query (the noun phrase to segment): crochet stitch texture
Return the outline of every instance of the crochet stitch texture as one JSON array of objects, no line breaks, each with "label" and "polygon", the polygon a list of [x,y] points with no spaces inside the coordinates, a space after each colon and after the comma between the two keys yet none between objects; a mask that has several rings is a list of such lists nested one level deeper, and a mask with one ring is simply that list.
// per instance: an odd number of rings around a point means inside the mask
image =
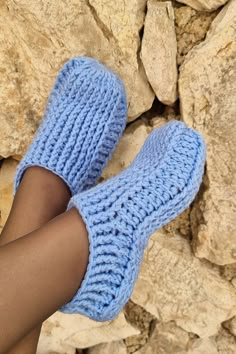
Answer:
[{"label": "crochet stitch texture", "polygon": [[125,127],[127,110],[126,96],[124,87],[120,79],[96,60],[88,57],[78,57],[67,62],[59,73],[54,87],[49,98],[44,118],[28,151],[20,163],[17,170],[14,189],[17,190],[24,171],[31,166],[38,166],[46,168],[61,177],[68,186],[73,194],[89,188],[94,185],[101,172],[111,155]]},{"label": "crochet stitch texture", "polygon": [[201,136],[183,123],[177,121],[173,121],[151,133],[140,152],[130,166],[119,175],[85,192],[75,195],[69,203],[69,208],[76,207],[80,213],[86,225],[89,237],[90,253],[88,267],[83,281],[77,293],[69,303],[63,306],[62,311],[68,313],[79,313],[98,321],[104,321],[114,319],[130,297],[138,274],[144,251],[150,236],[153,232],[173,219],[191,204],[200,186],[204,170],[205,156],[205,145]]}]

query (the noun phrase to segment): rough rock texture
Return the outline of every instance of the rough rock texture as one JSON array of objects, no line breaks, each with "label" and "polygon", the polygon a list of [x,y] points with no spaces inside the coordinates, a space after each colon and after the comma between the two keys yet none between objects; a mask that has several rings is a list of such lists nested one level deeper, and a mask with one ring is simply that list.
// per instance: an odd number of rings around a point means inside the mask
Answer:
[{"label": "rough rock texture", "polygon": [[127,349],[123,341],[116,341],[118,342],[113,342],[106,344],[101,344],[96,346],[89,349],[88,348],[87,354],[128,354]]},{"label": "rough rock texture", "polygon": [[44,323],[39,343],[39,354],[49,354],[53,351],[55,352],[68,354],[73,353],[73,348],[84,348],[108,341],[113,341],[122,339],[139,333],[139,331],[129,324],[127,322],[122,312],[114,321],[102,323],[96,322],[79,315],[67,315],[57,312]]},{"label": "rough rock texture", "polygon": [[231,263],[233,264],[226,265],[221,269],[221,273],[224,278],[231,282],[234,287],[236,287],[236,263]]},{"label": "rough rock texture", "polygon": [[0,139],[0,156],[6,157],[14,155],[22,155],[29,143],[42,115],[46,99],[59,69],[66,60],[73,56],[80,55],[87,55],[99,59],[118,72],[125,82],[129,99],[129,115],[131,120],[151,107],[154,98],[154,94],[149,85],[141,62],[137,56],[140,44],[139,32],[144,22],[146,0],[124,0],[121,4],[112,0],[106,1],[106,6],[102,1],[88,0],[59,1],[55,2],[47,1],[5,0],[0,2],[0,43],[1,47],[0,66],[0,78],[1,82],[0,97],[1,110],[0,117],[1,122]]},{"label": "rough rock texture", "polygon": [[[190,345],[189,349],[187,350],[186,354],[218,354],[217,345],[214,339],[215,338],[205,338],[203,339],[197,339],[193,341]],[[227,352],[223,353],[226,354],[227,354]]]},{"label": "rough rock texture", "polygon": [[131,336],[124,340],[127,348],[128,354],[134,353],[139,349],[146,344],[149,339],[149,337],[155,327],[156,321],[155,317],[141,307],[131,301],[129,301],[125,308],[125,314],[126,318],[129,323],[137,328],[141,332],[137,335]]},{"label": "rough rock texture", "polygon": [[210,12],[199,12],[187,6],[183,6],[175,8],[175,20],[176,24],[175,31],[176,29],[177,47],[177,61],[178,65],[182,64],[186,55],[194,46],[198,44],[204,39],[209,28],[218,11]]},{"label": "rough rock texture", "polygon": [[183,119],[190,125],[202,132],[208,146],[207,175],[201,197],[192,214],[192,222],[195,239],[194,246],[196,255],[222,265],[236,262],[236,165],[235,161],[236,149],[235,118],[236,110],[235,91],[236,93],[236,2],[231,0],[213,22],[211,28],[205,41],[192,50],[188,55],[181,69],[179,88]]},{"label": "rough rock texture", "polygon": [[150,338],[149,343],[140,350],[135,353],[138,354],[159,354],[159,353],[163,354],[182,353],[186,352],[187,347],[189,342],[189,336],[187,332],[180,328],[176,326],[174,322],[171,322],[162,324],[159,325],[157,324],[156,328]]},{"label": "rough rock texture", "polygon": [[235,354],[236,352],[236,338],[231,335],[230,333],[223,329],[222,329],[216,337],[215,339],[217,347],[217,353],[220,354]]},{"label": "rough rock texture", "polygon": [[8,159],[3,162],[3,163],[0,169],[0,227],[1,229],[4,225],[7,219],[12,204],[13,192],[13,181],[17,164],[17,162],[12,159]]},{"label": "rough rock texture", "polygon": [[232,335],[236,337],[236,317],[233,317],[233,318],[223,323],[223,327],[229,331]]},{"label": "rough rock texture", "polygon": [[190,6],[195,9],[199,11],[212,11],[227,3],[228,0],[177,0],[180,2]]},{"label": "rough rock texture", "polygon": [[132,301],[143,307],[160,321],[165,322],[173,320],[186,331],[192,332],[202,337],[208,337],[217,333],[221,323],[236,314],[236,291],[228,282],[222,279],[216,270],[202,263],[192,255],[188,241],[177,235],[169,236],[160,231],[153,235],[149,242],[141,272],[132,295]]},{"label": "rough rock texture", "polygon": [[170,1],[164,2],[159,2],[155,0],[148,0],[147,7],[147,13],[145,21],[143,40],[142,41],[141,58],[149,81],[158,99],[165,104],[170,105],[176,101],[177,97],[177,66],[176,62],[177,50],[177,46],[174,21],[174,12],[172,4]]},{"label": "rough rock texture", "polygon": [[175,322],[171,321],[166,323],[158,324],[152,334],[148,343],[140,350],[135,353],[138,354],[218,354],[217,349],[216,341],[212,338],[197,339],[194,335],[185,331],[176,325]]}]

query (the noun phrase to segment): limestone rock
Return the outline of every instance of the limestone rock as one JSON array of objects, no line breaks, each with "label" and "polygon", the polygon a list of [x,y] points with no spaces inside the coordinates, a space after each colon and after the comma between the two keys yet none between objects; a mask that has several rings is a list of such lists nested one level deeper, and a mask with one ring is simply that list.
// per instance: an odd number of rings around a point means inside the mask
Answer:
[{"label": "limestone rock", "polygon": [[229,331],[232,335],[236,337],[236,317],[233,317],[233,318],[227,321],[223,324],[223,327]]},{"label": "limestone rock", "polygon": [[0,227],[1,229],[4,225],[6,221],[11,208],[13,197],[13,183],[15,172],[17,166],[17,162],[15,160],[11,159],[6,159],[3,163],[0,169]]},{"label": "limestone rock", "polygon": [[229,281],[232,281],[236,276],[236,263],[231,263],[233,264],[225,265],[226,266],[222,267],[221,272],[222,276]]},{"label": "limestone rock", "polygon": [[193,344],[192,342],[189,349],[188,349],[186,354],[218,354],[217,347],[215,340],[212,338],[206,338],[202,339],[197,339],[193,341]]},{"label": "limestone rock", "polygon": [[204,136],[208,147],[207,174],[205,181],[205,186],[202,191],[202,195],[192,214],[193,233],[195,238],[194,247],[196,255],[222,265],[236,262],[236,164],[235,160],[236,150],[236,136],[235,123],[236,103],[235,99],[236,83],[236,2],[231,0],[215,19],[205,41],[190,51],[181,69],[179,84],[180,97],[183,120],[201,132]]},{"label": "limestone rock", "polygon": [[125,307],[125,316],[128,322],[140,331],[139,335],[130,336],[124,340],[128,353],[133,353],[140,349],[140,348],[146,344],[149,339],[150,334],[155,326],[156,322],[156,318],[153,316],[143,308],[135,304],[130,300]]},{"label": "limestone rock", "polygon": [[175,8],[175,20],[176,24],[175,31],[176,29],[177,47],[177,61],[178,65],[182,64],[186,55],[194,46],[198,44],[204,39],[209,28],[212,22],[216,16],[218,11],[210,12],[199,12],[187,6],[183,6]]},{"label": "limestone rock", "polygon": [[44,323],[39,343],[39,353],[46,354],[50,354],[51,351],[56,351],[60,353],[64,353],[66,347],[68,354],[75,348],[85,348],[109,341],[116,341],[139,333],[139,331],[126,322],[123,312],[113,321],[106,322],[102,323],[93,321],[85,317],[78,315],[68,315],[57,312]]},{"label": "limestone rock", "polygon": [[187,5],[188,5],[196,10],[201,11],[212,11],[227,3],[228,0],[189,0],[178,0],[178,1]]},{"label": "limestone rock", "polygon": [[185,331],[176,325],[172,320],[171,322],[157,324],[155,329],[150,337],[149,342],[140,350],[135,353],[138,354],[218,354],[217,350],[217,346],[214,338],[197,338],[192,334]]},{"label": "limestone rock", "polygon": [[236,338],[230,334],[230,333],[223,329],[222,329],[216,337],[215,339],[217,347],[217,353],[220,354],[235,354],[236,352]]},{"label": "limestone rock", "polygon": [[139,277],[132,295],[132,301],[143,307],[160,321],[166,322],[175,320],[176,324],[185,330],[196,334],[201,337],[207,337],[216,334],[221,323],[232,317],[236,314],[236,291],[227,281],[220,277],[219,272],[208,265],[203,263],[193,256],[188,241],[178,235],[170,236],[163,233],[163,231],[157,231],[151,238],[145,254],[144,260]]},{"label": "limestone rock", "polygon": [[144,23],[146,0],[125,0],[121,2],[110,0],[106,1],[106,6],[102,1],[86,0],[59,1],[55,2],[44,0],[35,1],[21,0],[17,1],[9,0],[3,0],[0,4],[0,40],[1,50],[0,65],[1,69],[0,74],[1,85],[0,94],[1,113],[0,118],[1,125],[0,136],[0,156],[6,157],[16,155],[22,155],[30,142],[42,116],[47,97],[50,91],[58,71],[64,62],[73,56],[84,55],[95,57],[120,74],[124,80],[128,94],[129,116],[131,120],[150,108],[155,95],[151,89],[141,62],[138,58],[137,54],[140,44],[139,32]]},{"label": "limestone rock", "polygon": [[177,46],[174,21],[174,12],[172,4],[170,1],[164,2],[159,2],[155,0],[148,0],[148,8],[145,21],[144,34],[142,42],[141,57],[149,81],[158,99],[165,104],[170,105],[176,101],[177,97],[177,66],[176,62],[177,50]]},{"label": "limestone rock", "polygon": [[140,350],[135,353],[138,354],[183,354],[187,353],[187,348],[189,341],[189,336],[187,332],[180,328],[176,326],[174,322],[168,322],[170,323],[157,324],[156,328],[150,338],[150,341]]},{"label": "limestone rock", "polygon": [[163,228],[164,231],[170,234],[172,234],[176,233],[182,236],[190,238],[191,237],[191,233],[190,214],[190,207],[183,212],[175,219],[169,223],[165,226]]},{"label": "limestone rock", "polygon": [[87,354],[128,354],[127,349],[123,341],[116,341],[118,342],[114,342],[103,344],[98,345],[87,350]]}]

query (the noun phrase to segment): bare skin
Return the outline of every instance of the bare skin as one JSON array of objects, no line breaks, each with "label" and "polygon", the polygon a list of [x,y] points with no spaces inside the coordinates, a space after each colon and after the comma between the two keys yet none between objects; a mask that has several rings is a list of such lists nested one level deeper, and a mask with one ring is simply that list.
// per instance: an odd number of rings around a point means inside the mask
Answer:
[{"label": "bare skin", "polygon": [[70,193],[65,183],[58,177],[45,169],[34,167],[27,170],[23,178],[14,200],[11,212],[0,239],[0,329],[0,354],[35,354],[42,322],[73,297],[81,282],[86,271],[88,258],[88,240],[86,228],[78,212],[74,209],[64,213],[70,197]]}]

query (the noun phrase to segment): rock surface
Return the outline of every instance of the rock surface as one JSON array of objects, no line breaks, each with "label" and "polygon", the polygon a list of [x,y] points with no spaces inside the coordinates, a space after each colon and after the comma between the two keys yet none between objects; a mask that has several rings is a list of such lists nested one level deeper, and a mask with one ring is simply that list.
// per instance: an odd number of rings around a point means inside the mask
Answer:
[{"label": "rock surface", "polygon": [[101,344],[96,346],[89,349],[88,348],[87,354],[128,354],[127,349],[123,341],[116,341],[118,342],[113,342],[106,344]]},{"label": "rock surface", "polygon": [[[203,339],[197,339],[193,341],[190,345],[190,348],[188,349],[186,354],[218,354],[217,345],[214,339],[215,338],[205,338]],[[227,352],[224,353],[227,354]]]},{"label": "rock surface", "polygon": [[139,333],[139,331],[127,323],[123,314],[121,313],[115,321],[101,323],[93,321],[80,315],[68,315],[57,312],[44,323],[39,343],[39,354],[49,354],[53,351],[55,352],[68,354],[73,353],[73,348],[86,348],[101,343],[120,340]]},{"label": "rock surface", "polygon": [[233,336],[225,330],[223,328],[216,337],[215,339],[217,347],[217,353],[220,354],[235,354],[236,352],[236,340],[234,336]]},{"label": "rock surface", "polygon": [[170,1],[164,2],[159,2],[155,0],[148,0],[147,5],[147,13],[145,21],[143,40],[142,41],[141,58],[149,81],[158,99],[163,103],[169,105],[173,104],[177,98],[177,63],[176,65],[177,47],[174,19],[174,12],[172,4]]},{"label": "rock surface", "polygon": [[124,310],[125,316],[128,322],[141,332],[137,335],[131,336],[125,339],[124,341],[127,348],[128,353],[134,353],[147,343],[149,339],[151,333],[156,323],[156,318],[146,311],[141,307],[131,301],[129,301]]},{"label": "rock surface", "polygon": [[120,74],[126,85],[129,100],[129,115],[131,120],[150,108],[154,99],[154,95],[148,83],[142,64],[137,55],[140,45],[139,31],[144,23],[146,0],[124,0],[121,4],[112,0],[106,1],[106,7],[101,1],[87,0],[60,1],[54,2],[41,0],[37,2],[22,0],[16,2],[11,0],[5,0],[0,2],[0,38],[1,50],[0,65],[1,69],[0,74],[1,85],[0,94],[1,111],[0,116],[1,125],[0,136],[0,156],[6,157],[16,155],[22,155],[32,138],[42,116],[47,97],[53,84],[56,75],[63,63],[71,57],[81,55],[91,56],[99,59]]},{"label": "rock surface", "polygon": [[188,6],[183,6],[175,8],[175,20],[176,24],[175,31],[176,29],[177,47],[177,61],[178,65],[182,64],[187,53],[195,46],[205,39],[206,34],[213,20],[216,16],[218,11],[210,12],[199,12]]},{"label": "rock surface", "polygon": [[235,123],[236,103],[235,99],[236,83],[236,2],[231,0],[215,19],[205,41],[190,51],[181,69],[179,87],[182,115],[185,122],[197,129],[204,135],[208,147],[207,174],[205,181],[205,186],[202,191],[202,195],[192,214],[192,226],[195,239],[194,244],[195,253],[198,257],[205,258],[215,263],[223,265],[236,262],[236,164],[235,160],[236,152],[236,140]]},{"label": "rock surface", "polygon": [[165,354],[182,354],[187,352],[187,348],[189,341],[189,336],[187,332],[180,328],[176,326],[174,322],[168,322],[170,323],[157,324],[156,328],[152,334],[149,341],[147,345],[146,345],[140,350],[135,353],[138,354],[160,354],[158,353]]},{"label": "rock surface", "polygon": [[132,295],[132,301],[143,307],[160,321],[166,322],[174,320],[176,324],[186,331],[194,333],[203,338],[216,334],[222,322],[232,317],[236,312],[236,291],[229,283],[221,278],[217,270],[211,268],[194,257],[189,246],[189,242],[183,238],[177,235],[169,236],[160,231],[153,235],[149,242],[141,272]]},{"label": "rock surface", "polygon": [[191,7],[199,11],[212,11],[227,3],[228,0],[189,0],[177,0],[180,2],[190,6]]},{"label": "rock surface", "polygon": [[13,197],[13,181],[17,164],[16,160],[10,159],[6,159],[3,163],[0,169],[0,227],[1,229],[4,225],[6,221],[9,214],[12,203]]}]

